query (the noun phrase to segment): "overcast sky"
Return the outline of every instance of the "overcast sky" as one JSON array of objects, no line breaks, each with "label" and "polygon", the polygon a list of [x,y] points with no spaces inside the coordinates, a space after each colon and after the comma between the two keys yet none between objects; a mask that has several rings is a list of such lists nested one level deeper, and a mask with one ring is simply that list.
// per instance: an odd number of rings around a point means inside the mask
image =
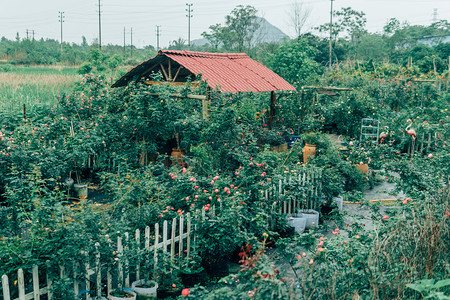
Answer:
[{"label": "overcast sky", "polygon": [[[186,3],[192,3],[191,39],[201,38],[201,33],[208,30],[209,25],[223,23],[226,16],[238,5],[253,5],[258,11],[258,15],[263,17],[289,35],[293,37],[294,29],[289,23],[289,11],[294,0],[227,0],[223,1],[207,0],[164,0],[160,1],[142,0],[101,0],[102,34],[102,45],[111,43],[123,45],[123,31],[126,27],[126,43],[130,44],[130,31],[133,30],[133,44],[139,47],[146,45],[156,45],[156,24],[161,26],[160,46],[164,47],[180,37],[187,39],[187,30]],[[59,10],[64,12],[63,37],[65,41],[80,43],[84,35],[90,44],[98,35],[98,0],[0,0],[0,35],[10,39],[15,39],[17,31],[21,38],[26,37],[26,30],[34,30],[35,38],[50,38],[60,40]],[[366,12],[367,28],[370,32],[380,32],[388,19],[394,17],[412,24],[428,25],[432,22],[434,9],[437,9],[437,19],[450,20],[450,0],[335,0],[333,3],[334,9],[338,10],[343,7],[351,7],[356,10]],[[329,22],[330,0],[303,0],[304,6],[311,8],[309,28]]]}]

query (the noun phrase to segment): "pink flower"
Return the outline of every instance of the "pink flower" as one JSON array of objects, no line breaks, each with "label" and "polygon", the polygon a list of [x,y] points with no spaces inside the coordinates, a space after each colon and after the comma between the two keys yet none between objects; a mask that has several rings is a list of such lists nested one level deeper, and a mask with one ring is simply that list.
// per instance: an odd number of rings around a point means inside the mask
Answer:
[{"label": "pink flower", "polygon": [[382,217],[383,220],[387,220],[388,218],[388,216],[386,215]]},{"label": "pink flower", "polygon": [[196,189],[197,189],[200,187],[198,186],[193,187]]},{"label": "pink flower", "polygon": [[215,189],[215,193],[219,193],[219,190],[217,189]]},{"label": "pink flower", "polygon": [[303,257],[306,257],[306,253],[304,251],[302,254]]},{"label": "pink flower", "polygon": [[206,205],[204,208],[205,211],[208,211],[209,209],[208,205],[207,207]]},{"label": "pink flower", "polygon": [[238,176],[239,174],[239,172],[235,172],[235,175]]},{"label": "pink flower", "polygon": [[406,199],[402,201],[403,204],[407,204],[407,200]]},{"label": "pink flower", "polygon": [[219,176],[216,176],[212,179],[215,180],[219,179]]},{"label": "pink flower", "polygon": [[316,249],[320,252],[323,252],[324,249],[321,247],[320,247]]},{"label": "pink flower", "polygon": [[323,240],[319,242],[318,246],[323,246],[324,242]]},{"label": "pink flower", "polygon": [[185,173],[187,172],[187,169],[184,167],[183,166],[182,172]]},{"label": "pink flower", "polygon": [[194,177],[191,177],[190,180],[191,182],[195,180]]},{"label": "pink flower", "polygon": [[189,199],[189,197],[186,197],[185,200],[188,201]]},{"label": "pink flower", "polygon": [[186,288],[182,290],[182,296],[188,296],[189,294],[189,288]]}]

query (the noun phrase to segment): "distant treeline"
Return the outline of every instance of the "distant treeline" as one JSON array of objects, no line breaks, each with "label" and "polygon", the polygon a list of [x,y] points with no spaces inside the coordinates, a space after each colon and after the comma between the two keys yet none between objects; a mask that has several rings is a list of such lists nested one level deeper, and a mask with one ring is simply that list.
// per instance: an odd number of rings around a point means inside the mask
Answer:
[{"label": "distant treeline", "polygon": [[[332,47],[332,64],[349,60],[363,64],[393,63],[405,66],[412,63],[422,73],[436,72],[438,74],[443,74],[449,71],[450,43],[450,24],[445,20],[438,21],[428,26],[401,23],[395,19],[390,19],[384,27],[382,33],[369,33],[365,28],[365,14],[346,8],[335,13],[337,21],[333,24]],[[9,40],[3,37],[0,42],[0,63],[23,65],[47,65],[58,64],[82,66],[81,71],[108,69],[114,69],[121,65],[135,65],[156,55],[156,49],[152,46],[140,48],[116,45],[102,45],[100,52],[97,43],[89,44],[83,36],[81,43],[63,43],[62,50],[59,41],[51,39],[21,39],[18,35],[15,40]],[[202,46],[191,46],[189,50],[217,52],[245,52],[258,61],[270,67],[274,64],[274,57],[280,57],[280,51],[294,51],[293,57],[297,58],[301,54],[324,68],[330,63],[329,53],[330,38],[308,33],[300,34],[297,38],[281,43],[246,43],[238,37],[251,36],[258,26],[247,26],[242,33],[234,29],[233,22],[239,22],[242,15],[235,12],[224,26],[218,24],[210,27],[208,32],[202,34],[210,43]],[[179,50],[188,50],[188,42],[182,38],[170,42],[168,49]],[[253,22],[256,12],[252,7],[239,7],[239,10],[248,11],[246,24]],[[329,28],[327,23],[314,29],[324,36]],[[308,51],[303,51],[298,47],[308,47]],[[286,68],[295,67],[287,65]]]}]

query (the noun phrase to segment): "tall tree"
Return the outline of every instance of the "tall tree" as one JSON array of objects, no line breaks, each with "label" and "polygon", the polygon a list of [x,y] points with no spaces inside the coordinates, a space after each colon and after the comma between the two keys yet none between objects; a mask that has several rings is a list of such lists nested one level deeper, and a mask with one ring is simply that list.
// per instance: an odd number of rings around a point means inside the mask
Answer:
[{"label": "tall tree", "polygon": [[291,4],[291,5],[290,9],[288,13],[289,17],[289,21],[290,25],[294,28],[295,32],[295,37],[299,37],[302,33],[303,29],[305,26],[310,16],[311,11],[311,7],[306,7],[302,1],[296,1]]},{"label": "tall tree", "polygon": [[210,26],[210,33],[203,32],[202,36],[209,40],[213,47],[221,45],[227,50],[235,50],[241,52],[247,51],[251,49],[253,45],[255,33],[260,26],[257,20],[257,16],[256,15],[257,11],[254,7],[239,5],[230,13],[232,14],[226,16],[225,27],[218,24]]}]

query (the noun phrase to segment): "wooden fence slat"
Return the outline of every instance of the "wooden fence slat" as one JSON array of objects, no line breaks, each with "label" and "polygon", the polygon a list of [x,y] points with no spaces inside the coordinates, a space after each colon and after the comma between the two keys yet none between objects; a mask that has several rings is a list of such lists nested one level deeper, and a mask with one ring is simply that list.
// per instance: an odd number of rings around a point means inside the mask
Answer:
[{"label": "wooden fence slat", "polygon": [[25,300],[25,293],[24,276],[23,271],[24,270],[20,269],[18,271],[18,286],[19,300]]},{"label": "wooden fence slat", "polygon": [[[90,290],[90,273],[89,254],[88,252],[84,252],[85,256],[85,269],[86,273],[85,278],[85,288],[86,290]],[[86,293],[86,300],[89,300],[89,293]]]},{"label": "wooden fence slat", "polygon": [[[125,272],[126,276],[125,277],[125,287],[128,288],[130,287],[130,278],[129,273],[130,275],[129,268],[129,262],[128,257],[126,257],[125,262]],[[129,236],[128,232],[125,232],[125,238],[126,244],[124,250],[126,252],[127,252],[129,248],[128,243],[129,245]]]},{"label": "wooden fence slat", "polygon": [[182,217],[180,217],[179,226],[179,246],[178,253],[180,260],[183,256],[183,250],[184,246],[183,243],[184,237],[183,239],[184,225],[184,218]]},{"label": "wooden fence slat", "polygon": [[78,295],[79,293],[79,287],[78,272],[79,264],[77,261],[75,264],[74,262],[73,271],[74,269],[73,273],[74,287],[74,291],[75,295]]},{"label": "wooden fence slat", "polygon": [[176,223],[177,218],[175,218],[172,220],[172,224],[171,241],[171,259],[173,259],[175,254],[175,245],[176,229],[177,221]]},{"label": "wooden fence slat", "polygon": [[100,257],[100,253],[99,248],[100,244],[97,242],[95,243],[96,253],[96,261],[95,259],[96,267],[96,274],[97,274],[96,279],[97,295],[95,296],[101,296],[101,286],[102,288],[101,279],[101,272]]},{"label": "wooden fence slat", "polygon": [[[136,247],[139,249],[141,249],[140,240],[140,230],[138,229],[136,229],[135,234],[135,239]],[[136,267],[136,280],[140,280],[140,264],[137,264]]]},{"label": "wooden fence slat", "polygon": [[191,241],[191,218],[190,213],[188,213],[186,214],[187,222],[187,247],[187,257],[190,257]]},{"label": "wooden fence slat", "polygon": [[[156,271],[158,259],[157,253],[159,246],[159,233],[160,235],[159,223],[156,223],[155,226],[155,236],[154,253],[154,268]],[[147,227],[149,228],[148,225]]]},{"label": "wooden fence slat", "polygon": [[47,285],[47,295],[48,299],[52,299],[53,293],[52,294],[53,287],[53,283],[52,279],[50,275],[50,261],[47,260],[46,263],[47,271],[46,275]]},{"label": "wooden fence slat", "polygon": [[39,300],[40,298],[39,280],[38,271],[38,266],[34,264],[32,272],[33,276],[33,295],[35,300]]},{"label": "wooden fence slat", "polygon": [[2,280],[3,298],[5,300],[11,300],[10,296],[9,285],[8,276],[6,275],[2,275]]},{"label": "wooden fence slat", "polygon": [[164,220],[163,225],[163,252],[166,253],[167,251],[167,243],[168,227],[167,220]]},{"label": "wooden fence slat", "polygon": [[119,236],[117,239],[117,251],[119,259],[118,262],[118,288],[121,289],[123,288],[123,281],[124,277],[123,270],[123,266],[122,262],[123,252],[122,238]]}]

